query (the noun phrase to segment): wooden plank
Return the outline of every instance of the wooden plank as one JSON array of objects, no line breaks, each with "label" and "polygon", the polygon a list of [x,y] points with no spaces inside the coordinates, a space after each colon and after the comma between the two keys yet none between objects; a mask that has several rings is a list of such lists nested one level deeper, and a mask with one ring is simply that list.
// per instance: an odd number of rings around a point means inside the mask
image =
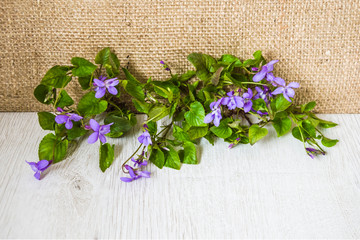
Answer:
[{"label": "wooden plank", "polygon": [[47,133],[38,126],[36,113],[0,113],[1,132],[0,137],[0,238],[205,238],[360,238],[360,115],[321,115],[321,117],[340,123],[338,127],[324,131],[328,137],[341,139],[337,146],[329,150],[328,155],[313,160],[306,155],[300,142],[288,134],[278,140],[272,129],[266,138],[253,146],[245,145],[228,150],[227,145],[219,140],[214,147],[203,140],[199,147],[202,162],[197,166],[183,165],[180,171],[169,169],[160,170],[150,165],[147,170],[152,172],[152,179],[141,179],[130,184],[121,182],[119,178],[123,176],[120,169],[121,162],[137,148],[137,135],[141,133],[140,125],[124,138],[112,140],[116,147],[116,158],[114,164],[103,174],[98,167],[98,143],[89,146],[84,139],[74,154],[65,161],[51,167],[43,180],[37,182],[25,160],[33,161],[37,160],[37,148],[41,138]]}]

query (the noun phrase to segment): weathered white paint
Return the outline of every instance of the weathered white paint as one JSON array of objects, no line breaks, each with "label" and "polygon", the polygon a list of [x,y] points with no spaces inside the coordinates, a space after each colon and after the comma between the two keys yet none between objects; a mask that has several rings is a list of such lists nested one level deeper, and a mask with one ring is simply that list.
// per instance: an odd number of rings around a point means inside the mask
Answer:
[{"label": "weathered white paint", "polygon": [[214,147],[208,144],[206,140],[200,143],[201,163],[198,165],[183,165],[181,171],[169,169],[158,170],[153,166],[147,167],[152,173],[152,179],[143,179],[129,184],[119,181],[121,175],[120,164],[137,146],[136,136],[140,133],[140,125],[134,131],[136,135],[129,134],[123,138],[111,141],[116,144],[116,159],[113,165],[103,174],[98,167],[98,143],[89,146],[85,140],[71,157],[59,164],[52,166],[43,180],[37,182],[25,160],[33,161],[37,160],[37,147],[45,132],[38,126],[36,113],[0,113],[0,238],[204,238],[360,238],[360,115],[322,115],[322,117],[339,123],[340,126],[324,131],[328,137],[341,139],[337,146],[329,150],[328,155],[313,160],[306,155],[300,142],[289,134],[277,140],[273,131],[263,140],[253,146],[243,145],[228,151],[227,144],[219,140]]}]

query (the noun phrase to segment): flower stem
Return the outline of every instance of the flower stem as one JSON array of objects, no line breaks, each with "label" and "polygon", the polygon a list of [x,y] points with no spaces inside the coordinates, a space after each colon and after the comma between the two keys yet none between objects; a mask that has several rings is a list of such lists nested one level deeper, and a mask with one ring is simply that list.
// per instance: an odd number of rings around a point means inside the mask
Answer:
[{"label": "flower stem", "polygon": [[143,144],[140,144],[139,146],[133,154],[122,164],[122,171],[125,173],[129,173],[125,171],[124,170],[125,164],[137,153]]},{"label": "flower stem", "polygon": [[254,82],[241,82],[241,84],[247,84],[258,85],[267,86],[267,84],[258,83]]},{"label": "flower stem", "polygon": [[115,107],[119,112],[120,110],[121,115],[124,116],[123,112],[116,104],[111,101],[108,100],[107,102],[111,105]]}]

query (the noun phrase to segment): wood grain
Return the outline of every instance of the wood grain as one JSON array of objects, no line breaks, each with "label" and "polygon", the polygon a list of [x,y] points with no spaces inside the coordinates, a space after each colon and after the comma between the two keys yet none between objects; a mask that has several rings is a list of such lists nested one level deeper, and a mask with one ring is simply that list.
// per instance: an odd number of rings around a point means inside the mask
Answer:
[{"label": "wood grain", "polygon": [[[98,145],[89,145],[84,141],[69,159],[51,167],[43,180],[37,181],[25,160],[32,161],[37,160],[37,148],[41,138],[47,133],[38,126],[36,113],[0,113],[0,165],[0,238],[360,238],[360,115],[321,115],[321,117],[337,122],[340,126],[324,131],[328,137],[341,139],[337,146],[329,150],[327,155],[313,160],[306,155],[300,142],[289,134],[277,140],[274,130],[263,140],[253,146],[245,145],[228,150],[226,144],[219,140],[214,147],[204,141],[198,146],[201,157],[201,163],[195,166],[183,165],[180,171],[169,169],[160,170],[153,166],[148,166],[148,170],[152,172],[152,179],[144,179],[128,184],[120,181],[121,172],[119,164],[137,148],[136,137],[131,133],[120,139],[112,140],[116,145],[115,163],[103,174],[98,167]],[[140,124],[133,132],[137,136],[140,132]]]}]

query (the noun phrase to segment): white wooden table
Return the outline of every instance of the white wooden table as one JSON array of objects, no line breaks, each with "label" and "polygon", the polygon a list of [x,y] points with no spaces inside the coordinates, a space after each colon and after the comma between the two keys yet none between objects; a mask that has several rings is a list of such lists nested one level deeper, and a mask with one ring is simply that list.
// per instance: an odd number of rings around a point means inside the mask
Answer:
[{"label": "white wooden table", "polygon": [[[324,118],[339,123],[337,127],[324,131],[328,137],[341,139],[339,143],[328,151],[328,155],[312,159],[305,154],[301,143],[289,134],[281,138],[277,138],[272,130],[266,138],[253,146],[241,145],[231,150],[227,149],[228,144],[218,141],[213,148],[205,139],[200,145],[201,161],[199,165],[183,165],[180,171],[165,168],[161,170],[149,165],[147,169],[153,173],[151,179],[141,179],[130,184],[121,182],[119,178],[123,175],[120,169],[121,162],[137,147],[136,137],[132,134],[112,141],[116,146],[116,158],[113,165],[103,174],[98,167],[98,146],[90,145],[85,140],[71,157],[59,164],[52,166],[42,181],[36,181],[32,171],[25,161],[38,161],[37,148],[41,138],[47,133],[38,126],[36,113],[0,113],[0,238],[202,238],[360,238],[360,115],[319,115]],[[136,136],[141,132],[139,125],[134,131]]]}]

